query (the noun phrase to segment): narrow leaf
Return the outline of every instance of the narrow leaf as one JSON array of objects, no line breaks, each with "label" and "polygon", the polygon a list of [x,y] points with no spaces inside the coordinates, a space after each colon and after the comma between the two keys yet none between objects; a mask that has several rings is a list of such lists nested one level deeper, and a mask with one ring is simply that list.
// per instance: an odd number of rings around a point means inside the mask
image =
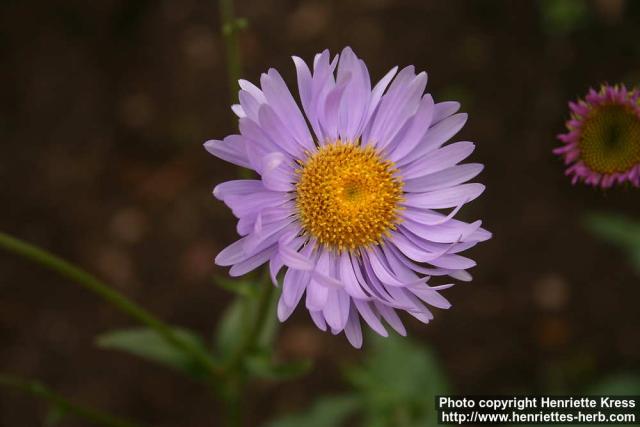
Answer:
[{"label": "narrow leaf", "polygon": [[[133,328],[129,329],[112,331],[99,335],[96,339],[96,343],[100,348],[120,350],[158,363],[177,370],[195,379],[201,379],[206,375],[206,371],[190,353],[177,348],[169,343],[155,331],[148,328]],[[200,347],[202,351],[207,351],[201,339],[191,331],[183,329],[174,328],[176,335],[194,347]]]},{"label": "narrow leaf", "polygon": [[360,401],[355,395],[344,395],[319,398],[308,411],[287,416],[268,423],[266,427],[337,427],[344,426],[349,417],[353,415],[360,407]]},{"label": "narrow leaf", "polygon": [[290,380],[304,375],[309,372],[312,367],[312,362],[309,360],[304,360],[289,362],[278,363],[271,360],[270,355],[253,355],[246,358],[246,366],[249,373],[256,377],[271,380]]}]

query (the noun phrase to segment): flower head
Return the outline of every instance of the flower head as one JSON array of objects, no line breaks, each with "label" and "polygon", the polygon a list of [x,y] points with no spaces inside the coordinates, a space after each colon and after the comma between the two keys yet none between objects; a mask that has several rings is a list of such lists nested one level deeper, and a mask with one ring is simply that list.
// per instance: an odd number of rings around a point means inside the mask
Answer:
[{"label": "flower head", "polygon": [[332,60],[327,50],[315,56],[312,72],[304,61],[294,56],[302,112],[277,70],[271,69],[261,76],[260,88],[241,79],[238,105],[231,107],[239,118],[240,135],[205,142],[205,147],[212,155],[257,172],[259,179],[229,181],[215,186],[214,195],[230,207],[238,219],[237,230],[242,237],[216,256],[216,264],[230,267],[231,276],[242,275],[268,262],[273,283],[280,286],[280,272],[284,270],[277,317],[284,322],[302,300],[318,328],[336,333],[344,332],[353,346],[362,345],[361,318],[377,333],[387,336],[383,320],[401,335],[407,333],[395,310],[404,310],[426,324],[434,317],[428,306],[446,309],[451,305],[439,292],[452,284],[429,285],[432,276],[447,276],[464,281],[472,280],[467,270],[476,264],[459,253],[492,236],[480,227],[481,221],[466,223],[453,218],[462,206],[482,194],[484,185],[466,182],[482,172],[482,164],[457,165],[474,151],[474,144],[466,141],[443,145],[465,125],[467,114],[457,113],[458,102],[435,103],[431,95],[424,93],[428,77],[424,72],[416,74],[413,67],[393,68],[372,89],[367,67],[348,47]]},{"label": "flower head", "polygon": [[564,144],[553,152],[563,157],[568,167],[566,174],[572,176],[572,183],[582,181],[593,186],[608,188],[614,185],[628,182],[637,187],[640,187],[640,92],[636,90],[628,91],[624,85],[609,86],[604,84],[598,92],[591,88],[584,100],[569,103],[571,114],[570,120],[566,124],[568,132],[557,136]]}]

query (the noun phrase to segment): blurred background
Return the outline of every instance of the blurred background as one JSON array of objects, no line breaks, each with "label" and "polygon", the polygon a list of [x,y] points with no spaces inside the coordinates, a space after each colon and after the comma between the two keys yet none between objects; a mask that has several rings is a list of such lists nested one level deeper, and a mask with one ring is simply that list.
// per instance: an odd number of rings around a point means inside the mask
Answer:
[{"label": "blurred background", "polygon": [[[275,66],[295,89],[294,53],[308,61],[325,47],[336,53],[349,44],[365,60],[375,80],[395,65],[412,65],[429,73],[428,89],[437,101],[458,99],[471,118],[457,139],[478,142],[471,160],[487,165],[479,180],[488,186],[484,195],[462,211],[463,219],[482,219],[495,238],[472,249],[474,281],[444,292],[454,306],[426,326],[405,316],[412,338],[430,347],[455,391],[466,394],[535,393],[582,390],[605,376],[637,371],[640,355],[638,275],[622,251],[592,236],[583,223],[585,213],[613,211],[639,217],[638,189],[620,187],[605,191],[570,185],[561,161],[550,153],[568,115],[566,103],[603,82],[640,85],[640,2],[619,0],[480,1],[306,0],[236,0],[236,14],[249,22],[240,36],[244,78],[256,82],[263,71]],[[0,229],[47,248],[87,268],[164,319],[209,335],[232,295],[214,285],[214,276],[227,274],[212,262],[216,253],[236,238],[232,213],[210,195],[214,184],[235,177],[236,169],[204,152],[203,141],[238,132],[230,108],[223,40],[220,35],[218,8],[215,0],[53,1],[3,0],[0,4]],[[3,371],[39,378],[69,397],[158,426],[199,426],[215,424],[218,414],[203,389],[164,369],[125,354],[96,348],[93,337],[106,330],[132,325],[129,319],[79,287],[9,254],[0,253],[0,365]],[[319,396],[344,391],[342,368],[367,353],[352,349],[342,336],[337,338],[316,330],[304,310],[298,310],[280,331],[276,351],[282,359],[314,358],[316,367],[304,378],[283,384],[259,383],[252,385],[246,411],[247,425],[258,425],[280,415],[305,408]],[[40,426],[47,407],[28,397],[0,390],[0,426]],[[86,425],[70,419],[65,425]]]}]

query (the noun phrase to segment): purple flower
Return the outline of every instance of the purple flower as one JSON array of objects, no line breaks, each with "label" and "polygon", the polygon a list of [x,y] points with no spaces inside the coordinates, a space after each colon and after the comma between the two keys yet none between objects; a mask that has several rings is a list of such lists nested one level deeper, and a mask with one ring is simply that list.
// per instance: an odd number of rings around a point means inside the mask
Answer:
[{"label": "purple flower", "polygon": [[593,186],[609,188],[616,184],[628,182],[636,187],[640,187],[640,92],[636,90],[628,91],[624,85],[602,85],[598,92],[591,88],[583,101],[569,102],[571,116],[566,124],[568,132],[557,136],[564,144],[552,151],[563,158],[567,167],[566,175],[571,175],[573,184],[581,181]]},{"label": "purple flower", "polygon": [[258,179],[228,181],[215,187],[213,195],[229,206],[238,220],[237,231],[243,237],[226,248],[215,258],[218,265],[231,266],[230,275],[240,276],[268,262],[273,283],[278,286],[279,271],[285,269],[277,315],[282,322],[288,318],[302,299],[317,327],[337,334],[344,331],[352,346],[362,346],[361,317],[377,334],[388,336],[382,319],[402,336],[407,333],[395,310],[404,310],[426,324],[434,317],[428,306],[446,309],[451,305],[439,292],[453,285],[429,286],[431,276],[448,276],[463,281],[472,280],[467,270],[476,264],[459,253],[492,236],[480,227],[481,221],[466,223],[453,218],[463,205],[481,195],[484,185],[466,182],[482,172],[482,164],[457,165],[474,151],[474,143],[464,141],[442,146],[464,126],[468,115],[458,112],[459,102],[436,102],[426,93],[427,73],[416,74],[413,66],[391,70],[372,88],[367,66],[348,47],[332,60],[328,51],[315,55],[312,72],[301,58],[294,57],[303,114],[279,73],[273,68],[261,76],[259,87],[240,79],[239,105],[231,107],[239,118],[240,135],[205,142],[205,148],[215,156],[258,173]]}]

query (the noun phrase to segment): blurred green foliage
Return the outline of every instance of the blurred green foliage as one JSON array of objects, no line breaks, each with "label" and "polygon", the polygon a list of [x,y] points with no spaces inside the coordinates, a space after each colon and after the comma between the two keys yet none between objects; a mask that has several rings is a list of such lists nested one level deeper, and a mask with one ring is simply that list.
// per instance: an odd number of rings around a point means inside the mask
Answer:
[{"label": "blurred green foliage", "polygon": [[424,346],[405,338],[394,336],[385,339],[377,336],[371,336],[368,341],[372,347],[368,349],[362,364],[345,367],[345,378],[351,387],[351,391],[341,396],[328,396],[320,398],[305,412],[286,416],[268,424],[268,427],[314,427],[318,426],[335,427],[355,424],[346,422],[355,418],[361,420],[361,425],[369,427],[395,426],[402,427],[437,426],[437,414],[435,410],[435,395],[448,394],[450,389],[443,370],[430,350]]},{"label": "blurred green foliage", "polygon": [[[103,333],[96,338],[96,343],[100,348],[120,350],[180,371],[188,376],[198,380],[206,378],[207,372],[192,355],[168,343],[166,339],[153,330],[145,327],[138,327],[129,329],[119,330]],[[204,353],[208,351],[202,340],[192,332],[184,329],[174,328],[174,332],[182,339],[191,343],[191,345],[200,347]]]},{"label": "blurred green foliage", "polygon": [[583,0],[544,0],[538,2],[542,23],[542,28],[544,32],[553,35],[558,35],[570,33],[585,25],[589,17],[589,3]]},{"label": "blurred green foliage", "polygon": [[632,373],[623,373],[619,374],[613,375],[606,378],[591,388],[587,393],[591,395],[634,396],[640,395],[640,376]]},{"label": "blurred green foliage", "polygon": [[245,364],[246,369],[253,377],[274,381],[282,381],[294,379],[304,375],[309,372],[313,365],[311,360],[303,360],[287,362],[279,362],[275,361],[271,350],[263,350],[261,351],[256,351],[246,357]]},{"label": "blurred green foliage", "polygon": [[[264,286],[271,286],[271,282],[250,277],[246,279],[234,280],[223,278],[217,278],[216,281],[221,287],[238,295],[236,299],[227,307],[217,327],[214,340],[218,357],[224,360],[230,357],[240,344],[239,339],[239,333],[246,332],[253,327],[258,320],[256,316],[261,315],[260,333],[256,338],[256,347],[260,349],[271,348],[277,331],[278,323],[276,315],[277,295],[273,291],[266,296],[267,301],[261,301],[260,293]],[[257,310],[261,304],[267,304],[261,310]]]},{"label": "blurred green foliage", "polygon": [[640,222],[631,219],[622,215],[613,213],[593,213],[585,216],[584,221],[585,227],[598,237],[622,249],[626,253],[635,269],[640,275]]},{"label": "blurred green foliage", "polygon": [[334,427],[343,425],[361,406],[360,400],[352,394],[337,396],[327,396],[319,398],[306,412],[291,415],[269,423],[266,427]]}]

